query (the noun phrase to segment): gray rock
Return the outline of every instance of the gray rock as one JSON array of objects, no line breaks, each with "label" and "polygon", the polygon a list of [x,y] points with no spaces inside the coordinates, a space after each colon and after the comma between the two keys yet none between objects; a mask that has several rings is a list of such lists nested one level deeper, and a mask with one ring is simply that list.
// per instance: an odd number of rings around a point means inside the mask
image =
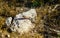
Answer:
[{"label": "gray rock", "polygon": [[12,17],[9,17],[6,19],[6,23],[8,27],[11,23],[12,19]]},{"label": "gray rock", "polygon": [[[30,31],[30,30],[34,28],[35,24],[34,25],[31,21],[35,21],[35,17],[37,16],[35,9],[32,9],[26,12],[21,13],[16,15],[16,17],[14,17],[12,24],[10,28],[12,31],[20,33],[26,33]],[[7,17],[6,23],[8,27],[11,23],[12,19],[12,18],[13,17],[9,17],[8,19]],[[31,19],[32,19],[33,20],[31,20]]]}]

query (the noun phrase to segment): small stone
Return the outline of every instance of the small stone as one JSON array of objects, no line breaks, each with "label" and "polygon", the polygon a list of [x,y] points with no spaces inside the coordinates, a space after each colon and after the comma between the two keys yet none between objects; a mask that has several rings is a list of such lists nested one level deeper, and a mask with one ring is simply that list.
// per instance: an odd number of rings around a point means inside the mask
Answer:
[{"label": "small stone", "polygon": [[10,37],[10,35],[7,36]]},{"label": "small stone", "polygon": [[23,8],[21,8],[21,11],[23,11]]},{"label": "small stone", "polygon": [[11,36],[9,35],[5,35],[6,38],[9,38]]}]

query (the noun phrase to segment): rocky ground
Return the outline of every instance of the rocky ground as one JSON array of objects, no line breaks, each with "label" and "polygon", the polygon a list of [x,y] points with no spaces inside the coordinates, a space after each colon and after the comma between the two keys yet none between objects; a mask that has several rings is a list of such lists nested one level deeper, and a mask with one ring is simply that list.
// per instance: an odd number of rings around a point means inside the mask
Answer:
[{"label": "rocky ground", "polygon": [[[15,17],[17,14],[25,12],[31,9],[32,8],[24,7],[24,5],[21,6],[23,7],[19,7],[19,4],[15,5],[17,4],[14,2],[6,2],[9,0],[5,1],[0,1],[0,38],[60,38],[60,25],[59,27],[60,23],[60,4],[52,5],[51,6],[47,5],[39,7],[33,8],[36,10],[37,16],[35,22],[35,28],[33,28],[33,30],[27,33],[22,34],[16,33],[18,32],[14,32],[5,24],[7,23],[5,23],[7,18],[10,17]],[[14,3],[15,3],[15,4],[14,5]]]}]

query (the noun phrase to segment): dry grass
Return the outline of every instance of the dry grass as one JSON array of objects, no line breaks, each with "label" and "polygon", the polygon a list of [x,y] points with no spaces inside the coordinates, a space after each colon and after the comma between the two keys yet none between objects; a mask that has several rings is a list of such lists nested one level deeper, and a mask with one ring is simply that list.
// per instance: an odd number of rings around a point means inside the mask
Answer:
[{"label": "dry grass", "polygon": [[[5,35],[10,35],[10,37],[9,38],[44,38],[44,35],[43,34],[41,35],[41,33],[39,33],[44,31],[44,24],[43,23],[44,23],[43,18],[46,14],[51,13],[51,14],[55,14],[53,13],[54,11],[57,11],[57,10],[52,11],[52,9],[53,9],[54,5],[51,6],[48,6],[48,5],[37,8],[36,8],[36,12],[37,12],[36,22],[35,23],[36,23],[36,27],[34,28],[32,33],[30,32],[26,34],[20,35],[18,33],[15,32],[10,33],[7,31],[7,29],[6,29],[7,27],[3,29],[1,29],[3,25],[4,27],[5,21],[7,17],[12,16],[14,17],[16,14],[18,14],[18,12],[23,12],[24,10],[21,10],[21,7],[19,7],[19,9],[17,9],[17,7],[15,7],[14,5],[10,7],[8,5],[7,3],[3,2],[2,3],[0,2],[0,33],[2,34],[0,36],[2,36],[1,38],[5,38]],[[24,9],[24,7],[22,7],[22,9]],[[50,14],[48,16],[51,17]],[[43,22],[41,22],[42,20]],[[52,12],[52,13],[51,12]],[[3,35],[3,36],[2,36]]]},{"label": "dry grass", "polygon": [[[18,14],[19,11],[22,12],[26,10],[21,11],[21,8],[20,9],[17,9],[16,7],[13,6],[9,7],[7,3],[3,2],[3,4],[1,4],[1,2],[0,2],[0,30],[1,32],[0,33],[2,34],[0,36],[1,36],[1,38],[6,38],[9,35],[11,36],[7,38],[43,38],[43,35],[39,34],[37,32],[35,33],[33,32],[32,34],[30,31],[28,34],[19,35],[18,33],[12,32],[12,33],[9,33],[7,30],[8,29],[8,27],[5,28],[4,25],[5,25],[5,21],[7,17],[12,16],[14,17],[15,15]],[[38,27],[38,24],[40,19],[40,16],[35,17],[38,19],[37,20],[36,23]],[[24,9],[24,7],[22,7],[22,9]],[[3,28],[2,27],[3,27]],[[2,28],[2,29],[1,29]],[[36,29],[36,28],[35,28]],[[6,36],[7,35],[7,36]]]}]

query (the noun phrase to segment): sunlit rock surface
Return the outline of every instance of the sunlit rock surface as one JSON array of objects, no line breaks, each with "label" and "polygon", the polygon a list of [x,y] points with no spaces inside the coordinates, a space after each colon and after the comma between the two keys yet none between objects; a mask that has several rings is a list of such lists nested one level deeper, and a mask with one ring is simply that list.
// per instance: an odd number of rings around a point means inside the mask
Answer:
[{"label": "sunlit rock surface", "polygon": [[[10,29],[15,32],[22,33],[26,33],[30,31],[32,30],[30,29],[33,29],[35,25],[36,24],[32,23],[32,21],[35,22],[35,18],[37,15],[35,9],[30,9],[29,11],[18,14],[14,17],[14,19],[11,18],[13,17],[8,17],[6,20],[6,22],[7,26],[11,26]],[[12,22],[12,20],[13,20],[13,21]]]},{"label": "sunlit rock surface", "polygon": [[6,21],[7,26],[9,26],[11,24],[12,18],[13,17],[8,17]]}]

